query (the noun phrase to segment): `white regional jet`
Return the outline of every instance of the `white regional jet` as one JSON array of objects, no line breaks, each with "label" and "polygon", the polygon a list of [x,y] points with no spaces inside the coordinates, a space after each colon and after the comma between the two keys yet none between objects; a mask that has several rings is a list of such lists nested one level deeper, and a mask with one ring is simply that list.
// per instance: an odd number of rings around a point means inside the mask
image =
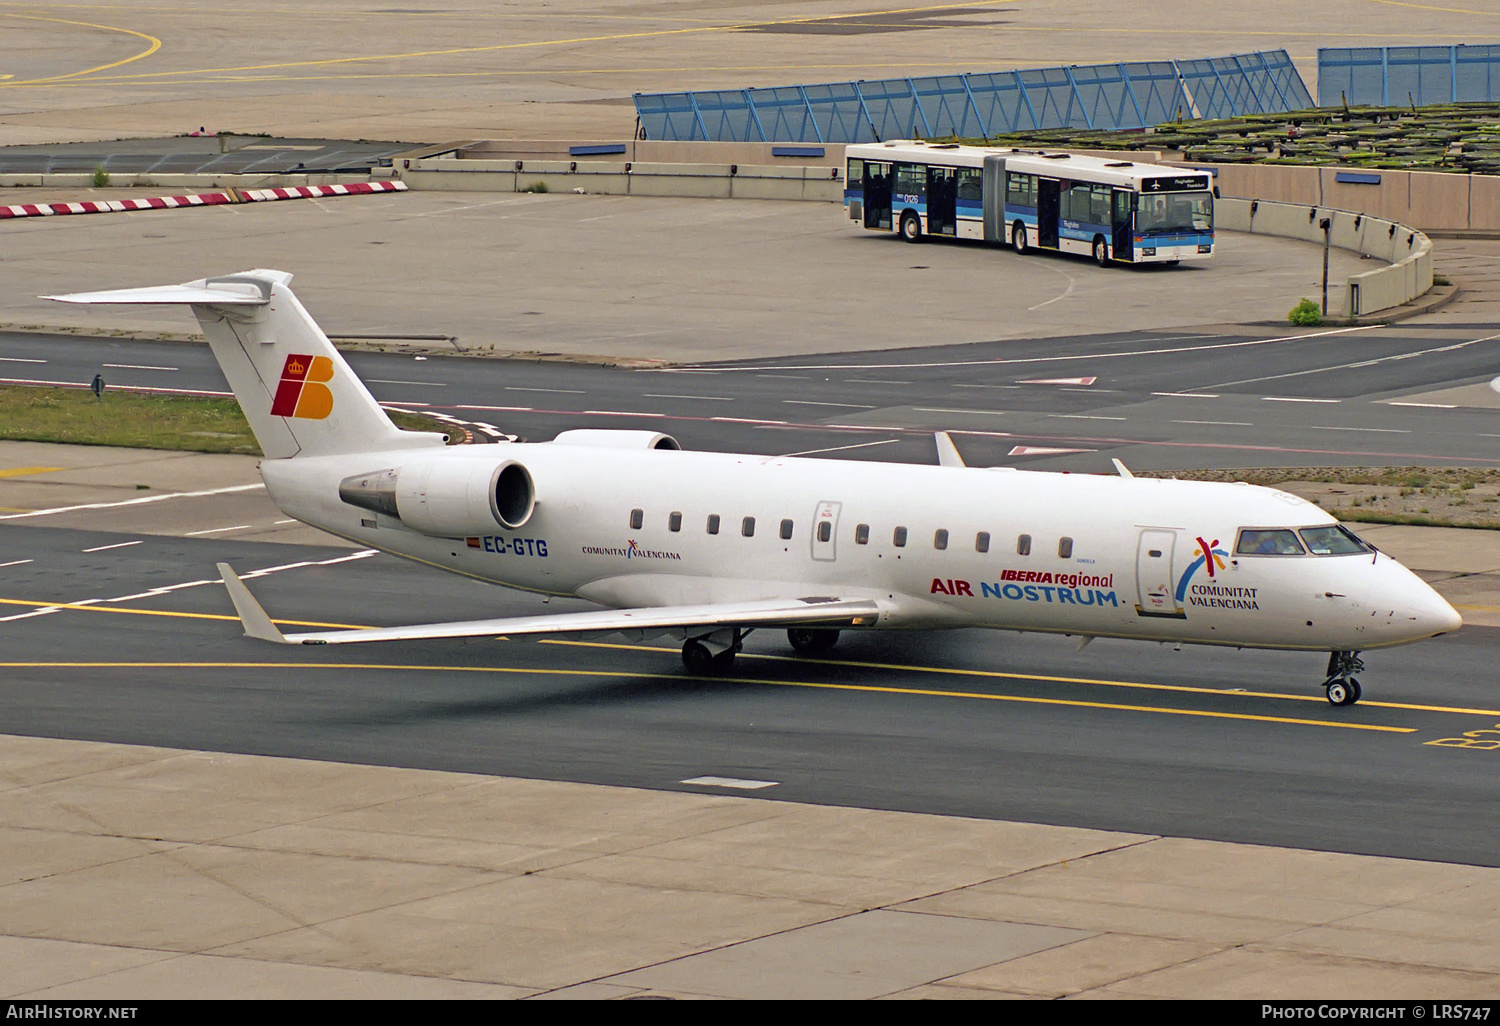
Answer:
[{"label": "white regional jet", "polygon": [[1335,706],[1359,700],[1359,651],[1417,641],[1458,629],[1462,619],[1448,603],[1401,564],[1358,538],[1320,508],[1283,491],[1249,485],[1131,478],[1050,473],[965,467],[947,434],[938,434],[939,466],[928,466],[682,451],[671,436],[647,430],[568,430],[549,442],[446,446],[443,435],[397,429],[289,289],[289,273],[258,270],[174,286],[48,297],[74,303],[191,305],[265,455],[260,469],[272,499],[289,516],[351,541],[443,569],[538,594],[580,597],[608,608],[601,611],[283,635],[226,564],[220,571],[249,637],[285,644],[321,644],[478,636],[597,632],[676,636],[686,665],[695,675],[725,671],[753,628],[785,628],[793,649],[808,654],[828,652],[843,629],[989,628],[1180,643],[1331,652],[1325,694]]}]

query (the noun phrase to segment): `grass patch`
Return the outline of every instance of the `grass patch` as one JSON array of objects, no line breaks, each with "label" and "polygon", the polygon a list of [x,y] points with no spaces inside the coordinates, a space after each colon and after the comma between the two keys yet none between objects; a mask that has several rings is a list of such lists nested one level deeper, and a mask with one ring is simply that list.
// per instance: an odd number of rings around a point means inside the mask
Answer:
[{"label": "grass patch", "polygon": [[[262,454],[236,401],[226,398],[162,395],[108,388],[99,400],[88,390],[23,386],[0,386],[0,439],[251,455]],[[448,432],[449,428],[426,418],[408,414],[391,414],[392,420],[404,429]]]}]

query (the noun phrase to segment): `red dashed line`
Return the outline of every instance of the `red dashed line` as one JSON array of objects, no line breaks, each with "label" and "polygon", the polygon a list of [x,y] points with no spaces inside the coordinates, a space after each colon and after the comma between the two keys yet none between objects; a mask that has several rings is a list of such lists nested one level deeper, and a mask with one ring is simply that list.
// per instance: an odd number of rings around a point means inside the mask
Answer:
[{"label": "red dashed line", "polygon": [[258,202],[288,199],[407,191],[406,183],[398,181],[375,182],[249,190],[234,190],[181,196],[43,204],[17,204],[0,206],[0,219],[75,214],[97,213],[219,205],[241,202]]}]

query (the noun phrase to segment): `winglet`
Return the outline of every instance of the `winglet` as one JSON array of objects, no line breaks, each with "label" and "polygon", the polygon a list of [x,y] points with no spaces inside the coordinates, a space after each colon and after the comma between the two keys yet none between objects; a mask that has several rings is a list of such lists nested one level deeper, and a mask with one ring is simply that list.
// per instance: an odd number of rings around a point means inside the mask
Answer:
[{"label": "winglet", "polygon": [[282,644],[291,644],[275,625],[228,564],[219,562],[217,566],[230,597],[244,627],[246,636]]},{"label": "winglet", "polygon": [[1123,463],[1123,462],[1116,458],[1112,458],[1112,462],[1119,475],[1124,478],[1133,478],[1134,476]]},{"label": "winglet", "polygon": [[938,458],[940,466],[959,467],[966,466],[948,432],[935,432],[935,438]]}]

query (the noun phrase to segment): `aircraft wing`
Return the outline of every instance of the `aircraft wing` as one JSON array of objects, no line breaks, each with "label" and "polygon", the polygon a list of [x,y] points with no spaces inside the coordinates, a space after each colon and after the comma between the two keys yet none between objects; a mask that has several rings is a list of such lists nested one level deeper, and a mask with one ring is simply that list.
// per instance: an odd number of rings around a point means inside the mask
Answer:
[{"label": "aircraft wing", "polygon": [[608,610],[564,614],[435,623],[400,627],[366,628],[283,635],[227,563],[218,563],[218,568],[248,637],[285,644],[327,644],[485,636],[631,631],[644,629],[795,626],[836,628],[873,627],[879,620],[880,607],[872,600],[812,597],[762,601]]}]

